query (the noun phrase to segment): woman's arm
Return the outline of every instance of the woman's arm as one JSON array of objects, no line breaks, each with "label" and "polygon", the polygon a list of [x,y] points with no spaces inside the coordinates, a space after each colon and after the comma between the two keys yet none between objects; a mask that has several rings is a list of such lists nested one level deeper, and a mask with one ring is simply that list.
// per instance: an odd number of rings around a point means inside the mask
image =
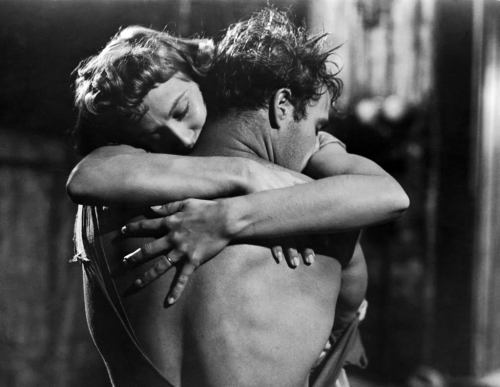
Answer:
[{"label": "woman's arm", "polygon": [[[128,225],[123,230],[129,235],[156,235],[163,232],[167,235],[128,256],[129,262],[142,262],[172,249],[177,245],[188,246],[186,250],[195,251],[200,260],[204,261],[220,251],[229,241],[289,236],[298,234],[331,233],[356,229],[391,220],[402,214],[409,205],[409,199],[399,184],[379,166],[368,159],[347,153],[344,148],[337,143],[330,143],[323,147],[313,155],[306,169],[310,174],[316,177],[328,176],[316,181],[310,179],[308,183],[241,196],[219,199],[212,201],[188,199],[169,204],[160,209],[158,213],[162,218],[142,220]],[[222,248],[214,250],[214,246],[222,246]],[[216,243],[217,239],[224,243]]]},{"label": "woman's arm", "polygon": [[344,148],[337,143],[331,143],[322,148],[312,156],[305,171],[308,175],[320,179],[309,183],[286,188],[219,200],[220,211],[227,214],[228,233],[231,239],[289,235],[307,233],[337,232],[360,228],[394,219],[402,214],[410,206],[408,197],[397,181],[375,163],[363,157],[347,153]]},{"label": "woman's arm", "polygon": [[[228,215],[227,228],[232,238],[240,238],[284,235],[306,232],[332,232],[365,226],[389,220],[397,216],[408,207],[408,198],[397,182],[376,164],[364,158],[349,154],[337,142],[325,146],[313,155],[306,170],[313,177],[329,177],[307,184],[219,201],[222,211]],[[187,197],[204,198],[222,197],[294,185],[308,180],[305,176],[301,177],[283,169],[270,169],[252,160],[240,158],[179,156],[162,154],[152,154],[129,146],[121,145],[104,147],[96,150],[81,161],[72,172],[67,183],[68,193],[75,202],[85,204],[98,204],[123,203],[153,205],[183,199]]]},{"label": "woman's arm", "polygon": [[[369,160],[359,156],[349,154],[338,143],[332,143],[325,146],[312,156],[307,169],[314,177],[329,176],[319,180],[284,188],[255,193],[247,195],[208,201],[204,200],[188,199],[161,206],[157,211],[162,217],[155,219],[147,219],[128,224],[123,230],[126,235],[157,235],[162,232],[168,235],[127,256],[130,262],[142,262],[181,246],[186,254],[191,255],[195,254],[198,260],[204,261],[220,251],[229,241],[288,236],[299,234],[332,233],[356,229],[391,220],[401,215],[409,205],[408,196],[397,182],[379,166]],[[221,248],[215,251],[213,246],[223,246]],[[224,243],[216,243],[217,239]]]},{"label": "woman's arm", "polygon": [[72,171],[67,182],[67,192],[73,201],[80,204],[117,204],[121,203],[145,205],[154,205],[184,199],[188,197],[201,198],[215,198],[238,195],[261,190],[277,188],[302,182],[301,178],[283,170],[279,175],[255,161],[237,157],[196,157],[149,153],[144,150],[125,145],[117,145],[98,148],[83,159]]},{"label": "woman's arm", "polygon": [[349,154],[336,142],[325,146],[313,155],[307,169],[314,176],[331,176],[317,181],[291,187],[212,201],[189,199],[162,206],[159,211],[164,217],[156,219],[149,219],[129,224],[123,230],[126,235],[137,235],[165,233],[164,237],[160,238],[127,256],[125,261],[135,264],[151,259],[159,255],[168,255],[170,264],[160,269],[155,267],[138,281],[137,287],[143,287],[170,268],[172,264],[185,258],[179,279],[168,296],[172,303],[178,299],[191,275],[197,267],[218,253],[232,240],[255,238],[264,238],[305,233],[329,233],[359,228],[393,219],[403,213],[409,205],[409,199],[398,183],[380,167],[365,158]]}]

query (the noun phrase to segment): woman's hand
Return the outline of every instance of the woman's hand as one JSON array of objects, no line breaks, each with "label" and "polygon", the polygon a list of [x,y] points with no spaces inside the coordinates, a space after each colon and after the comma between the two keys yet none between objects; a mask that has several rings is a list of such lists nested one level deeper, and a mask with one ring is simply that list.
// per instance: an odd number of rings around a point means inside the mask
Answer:
[{"label": "woman's hand", "polygon": [[[126,236],[162,236],[125,257],[123,261],[128,266],[135,266],[156,258],[157,262],[137,279],[131,287],[127,289],[126,294],[132,293],[145,287],[161,276],[177,264],[182,266],[166,299],[166,306],[175,303],[182,293],[192,274],[199,266],[212,258],[225,248],[232,238],[235,225],[230,226],[230,218],[227,214],[221,201],[212,201],[193,199],[188,199],[151,208],[161,217],[153,219],[146,219],[128,224],[122,228],[122,233]],[[311,265],[315,259],[314,250],[295,245],[291,241],[284,244],[288,247],[276,246],[272,247],[272,254],[278,264],[285,260],[291,269],[298,267],[301,260],[307,265]]]},{"label": "woman's hand", "polygon": [[122,233],[126,236],[148,236],[160,234],[164,236],[149,243],[125,257],[123,261],[128,266],[137,265],[154,258],[161,257],[156,264],[135,281],[131,288],[126,293],[143,288],[166,272],[178,262],[181,266],[179,274],[174,281],[172,289],[167,296],[166,305],[172,304],[180,297],[192,274],[199,266],[219,253],[230,242],[230,233],[226,226],[227,222],[220,203],[216,201],[189,199],[151,208],[158,214],[163,217],[130,223],[122,228]]}]

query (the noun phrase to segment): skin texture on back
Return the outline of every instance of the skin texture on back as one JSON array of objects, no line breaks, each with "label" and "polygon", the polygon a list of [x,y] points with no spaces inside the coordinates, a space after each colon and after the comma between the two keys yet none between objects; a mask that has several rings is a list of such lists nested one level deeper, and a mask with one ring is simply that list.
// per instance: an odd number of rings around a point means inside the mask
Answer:
[{"label": "skin texture on back", "polygon": [[[329,336],[333,323],[336,300],[339,291],[341,270],[339,261],[317,254],[317,262],[311,267],[302,266],[295,270],[275,263],[267,246],[240,244],[231,246],[200,268],[177,303],[165,309],[161,306],[167,289],[174,275],[171,271],[147,288],[122,300],[129,318],[141,345],[153,362],[174,385],[193,386],[302,386]],[[112,270],[118,267],[124,252],[143,244],[147,239],[139,238],[125,240],[115,231],[128,215],[121,210],[109,209],[100,219],[108,262]],[[122,292],[134,278],[134,271],[115,281]]]}]

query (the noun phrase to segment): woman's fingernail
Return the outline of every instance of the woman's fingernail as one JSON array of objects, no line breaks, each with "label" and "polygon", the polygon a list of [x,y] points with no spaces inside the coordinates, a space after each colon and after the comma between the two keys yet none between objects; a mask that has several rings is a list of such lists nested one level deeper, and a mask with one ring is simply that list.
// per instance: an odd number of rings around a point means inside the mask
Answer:
[{"label": "woman's fingernail", "polygon": [[126,233],[127,231],[127,226],[123,226],[121,229],[121,233],[122,235]]},{"label": "woman's fingernail", "polygon": [[309,264],[313,264],[315,260],[314,255],[312,254],[308,254],[306,258],[306,259]]},{"label": "woman's fingernail", "polygon": [[163,206],[161,205],[155,205],[157,206],[153,206],[149,207],[154,211],[158,211],[161,210]]},{"label": "woman's fingernail", "polygon": [[170,297],[166,298],[163,305],[164,307],[165,308],[173,304],[174,304],[175,300],[173,297],[169,296]]},{"label": "woman's fingernail", "polygon": [[280,251],[278,251],[276,255],[277,255],[278,264],[279,263],[281,263],[283,261],[284,257],[283,253]]},{"label": "woman's fingernail", "polygon": [[292,259],[292,263],[294,267],[298,267],[299,265],[299,259],[296,257],[295,257]]}]

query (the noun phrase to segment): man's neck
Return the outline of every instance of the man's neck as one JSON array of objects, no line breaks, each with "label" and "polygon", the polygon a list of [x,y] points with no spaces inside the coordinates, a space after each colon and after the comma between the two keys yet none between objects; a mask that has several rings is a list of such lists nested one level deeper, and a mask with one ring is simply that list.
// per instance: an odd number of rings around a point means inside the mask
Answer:
[{"label": "man's neck", "polygon": [[222,156],[243,157],[255,159],[263,159],[270,162],[275,162],[274,153],[268,123],[267,110],[262,109],[257,111],[231,112],[222,116],[209,120],[205,126],[193,151],[192,155],[203,156]]}]

